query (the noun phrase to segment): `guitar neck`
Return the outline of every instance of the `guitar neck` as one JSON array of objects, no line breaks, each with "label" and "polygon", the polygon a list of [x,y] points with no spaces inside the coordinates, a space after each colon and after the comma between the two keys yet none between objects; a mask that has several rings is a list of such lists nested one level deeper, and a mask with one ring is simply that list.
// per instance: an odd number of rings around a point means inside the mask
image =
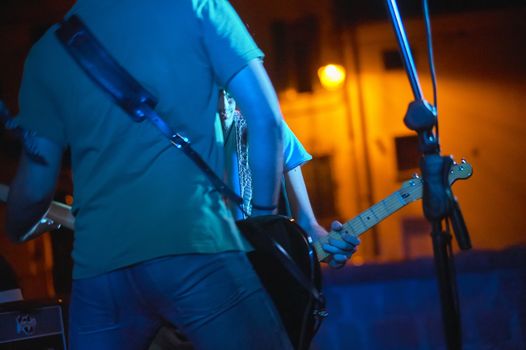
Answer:
[{"label": "guitar neck", "polygon": [[330,254],[324,251],[321,244],[327,243],[330,237],[342,241],[341,234],[347,233],[353,236],[358,237],[377,224],[395,212],[408,204],[400,191],[396,191],[380,202],[377,203],[354,218],[343,224],[343,229],[340,231],[331,231],[327,237],[325,237],[314,243],[314,248],[316,251],[319,261],[324,261],[328,258]]},{"label": "guitar neck", "polygon": [[71,212],[71,206],[59,202],[53,201],[51,202],[47,217],[53,220],[54,222],[59,223],[63,226],[71,230],[74,230],[75,219]]},{"label": "guitar neck", "polygon": [[[56,201],[52,201],[50,205],[47,217],[53,220],[54,222],[59,223],[63,226],[69,229],[74,230],[74,223],[75,219],[71,212],[71,207],[65,204]],[[8,195],[9,191],[9,187],[3,184],[0,184],[0,202],[6,202]]]},{"label": "guitar neck", "polygon": [[[390,215],[408,204],[422,198],[423,194],[423,180],[416,176],[412,180],[405,181],[401,189],[395,192],[380,202],[374,205],[343,225],[343,229],[338,231],[332,231],[325,237],[314,243],[314,248],[317,254],[319,261],[326,261],[330,255],[322,249],[322,245],[330,239],[342,240],[341,234],[347,233],[353,236],[358,237],[372,227],[377,224]],[[450,169],[448,177],[449,186],[451,185],[458,179],[468,179],[472,174],[472,166],[463,159],[460,164],[455,163]]]}]

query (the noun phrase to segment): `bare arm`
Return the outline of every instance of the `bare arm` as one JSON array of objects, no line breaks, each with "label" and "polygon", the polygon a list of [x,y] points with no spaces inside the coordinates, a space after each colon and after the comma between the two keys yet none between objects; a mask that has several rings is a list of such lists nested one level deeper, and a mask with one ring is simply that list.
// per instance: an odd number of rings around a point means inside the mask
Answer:
[{"label": "bare arm", "polygon": [[316,240],[328,234],[327,232],[323,227],[319,225],[314,214],[308,195],[300,165],[284,174],[287,194],[291,207],[293,216],[301,227]]},{"label": "bare arm", "polygon": [[[233,95],[242,110],[247,121],[248,133],[248,143],[250,151],[249,159],[253,183],[253,203],[260,206],[272,206],[277,204],[279,191],[279,182],[282,171],[283,145],[281,129],[282,117],[276,93],[260,60],[256,59],[251,61],[248,65],[233,77],[228,87],[229,92]],[[254,210],[255,215],[267,214],[272,211],[264,211]]]},{"label": "bare arm", "polygon": [[47,139],[40,137],[32,136],[31,143],[31,147],[36,150],[42,159],[40,161],[30,156],[23,150],[17,172],[11,184],[7,202],[6,230],[9,238],[13,241],[17,241],[35,225],[43,216],[46,212],[52,199],[57,179],[61,164],[62,154],[62,148],[57,144]]},{"label": "bare arm", "polygon": [[[317,221],[312,208],[302,173],[299,166],[285,173],[285,179],[287,195],[292,208],[293,217],[297,220],[298,224],[316,241],[329,234]],[[360,242],[356,237],[346,234],[342,235],[343,240],[338,240],[330,239],[322,245],[323,249],[332,255],[329,262],[329,266],[338,268],[343,266],[356,250]],[[342,229],[342,225],[339,221],[334,221],[331,226],[332,230],[338,231]]]}]

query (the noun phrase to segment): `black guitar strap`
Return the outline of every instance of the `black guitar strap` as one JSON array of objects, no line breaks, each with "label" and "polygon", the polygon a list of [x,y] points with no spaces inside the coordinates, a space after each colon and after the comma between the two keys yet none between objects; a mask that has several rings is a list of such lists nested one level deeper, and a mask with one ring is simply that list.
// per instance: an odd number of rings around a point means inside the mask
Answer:
[{"label": "black guitar strap", "polygon": [[[107,51],[85,25],[78,16],[73,15],[61,23],[55,34],[66,50],[92,80],[112,97],[115,102],[136,122],[141,122],[147,119],[157,127],[164,136],[168,138],[171,144],[185,153],[205,174],[217,190],[239,206],[244,200],[228,187],[214,172],[190,145],[190,140],[171,129],[154,109],[157,103],[156,98],[151,94],[124,69]],[[287,253],[276,241],[271,244],[279,248],[272,250],[274,255],[283,262],[284,266],[291,274],[317,301],[322,302],[322,297],[317,289],[298,267]],[[268,240],[274,241],[269,235],[265,234]]]},{"label": "black guitar strap", "polygon": [[74,15],[61,23],[55,34],[67,51],[92,80],[111,96],[116,103],[136,122],[141,122],[146,119],[153,123],[164,136],[168,138],[171,144],[180,149],[206,174],[216,189],[235,203],[242,203],[242,199],[222,181],[191,146],[188,139],[170,128],[154,109],[157,103],[156,98],[140,85],[106,50],[83,23],[78,16]]}]

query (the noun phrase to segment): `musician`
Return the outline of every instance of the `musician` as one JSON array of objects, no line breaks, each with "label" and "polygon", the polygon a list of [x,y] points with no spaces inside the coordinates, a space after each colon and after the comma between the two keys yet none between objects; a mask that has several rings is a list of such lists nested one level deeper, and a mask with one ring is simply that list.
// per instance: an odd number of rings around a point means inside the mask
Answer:
[{"label": "musician", "polygon": [[[252,211],[251,204],[252,187],[251,180],[251,171],[248,164],[249,154],[247,144],[247,124],[244,117],[236,106],[235,100],[226,90],[221,90],[218,103],[218,112],[224,139],[225,163],[227,184],[243,199],[242,209],[236,204],[228,201],[228,206],[236,220],[246,219]],[[328,234],[326,230],[317,222],[311,206],[300,166],[313,159],[283,120],[282,126],[283,142],[283,165],[285,186],[281,188],[285,193],[284,214],[295,218],[300,226],[315,240]],[[178,329],[167,326],[161,328],[148,350],[184,350],[193,349],[192,345]],[[324,249],[332,254],[329,266],[337,268],[343,266],[356,250],[361,241],[357,238],[344,233],[344,242],[330,240],[330,244],[323,245]],[[331,227],[334,231],[341,229],[341,223],[334,221]],[[287,210],[289,200],[292,210]]]},{"label": "musician", "polygon": [[[52,223],[42,220],[53,196],[64,148],[71,148],[74,194],[75,236],[73,252],[74,265],[69,328],[70,349],[144,349],[164,320],[183,330],[197,349],[291,349],[291,344],[274,307],[245,255],[248,245],[241,236],[221,197],[203,173],[179,150],[171,146],[151,124],[134,122],[101,90],[79,68],[57,40],[52,27],[32,48],[26,61],[20,93],[20,111],[15,123],[30,131],[8,199],[6,230],[13,241],[22,241],[48,229]],[[214,136],[219,87],[227,87],[245,112],[248,128],[253,134],[248,141],[251,153],[253,215],[272,214],[277,203],[282,163],[281,113],[274,90],[260,60],[264,56],[227,0],[135,1],[104,1],[78,0],[68,13],[79,15],[115,59],[159,99],[158,111],[169,124],[191,139],[192,145],[214,170],[221,171],[222,143]]]},{"label": "musician", "polygon": [[[249,165],[250,154],[247,143],[247,124],[243,115],[236,107],[235,99],[226,91],[222,89],[219,100],[218,108],[224,136],[225,161],[227,182],[243,199],[243,209],[229,201],[229,207],[236,220],[244,219],[251,211],[251,171]],[[284,193],[284,214],[294,217],[298,223],[315,241],[329,234],[317,221],[311,205],[301,169],[302,165],[313,158],[306,150],[285,122],[283,120],[282,124],[283,144],[283,171],[284,185],[282,189]],[[359,239],[348,234],[342,234],[343,240],[330,240],[328,244],[323,245],[324,250],[332,254],[328,265],[337,268],[343,266],[356,250],[360,243]],[[334,230],[340,230],[342,226],[340,222],[334,221],[330,227]]]}]

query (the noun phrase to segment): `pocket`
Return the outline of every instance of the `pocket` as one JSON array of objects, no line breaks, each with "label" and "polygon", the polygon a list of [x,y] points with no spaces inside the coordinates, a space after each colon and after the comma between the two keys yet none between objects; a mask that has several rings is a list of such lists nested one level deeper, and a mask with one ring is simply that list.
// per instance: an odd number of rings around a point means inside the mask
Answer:
[{"label": "pocket", "polygon": [[208,262],[185,281],[190,288],[180,295],[177,301],[179,315],[183,318],[186,325],[202,324],[216,317],[252,295],[263,289],[257,276],[253,270],[244,253],[236,252],[226,252],[208,256]]}]

